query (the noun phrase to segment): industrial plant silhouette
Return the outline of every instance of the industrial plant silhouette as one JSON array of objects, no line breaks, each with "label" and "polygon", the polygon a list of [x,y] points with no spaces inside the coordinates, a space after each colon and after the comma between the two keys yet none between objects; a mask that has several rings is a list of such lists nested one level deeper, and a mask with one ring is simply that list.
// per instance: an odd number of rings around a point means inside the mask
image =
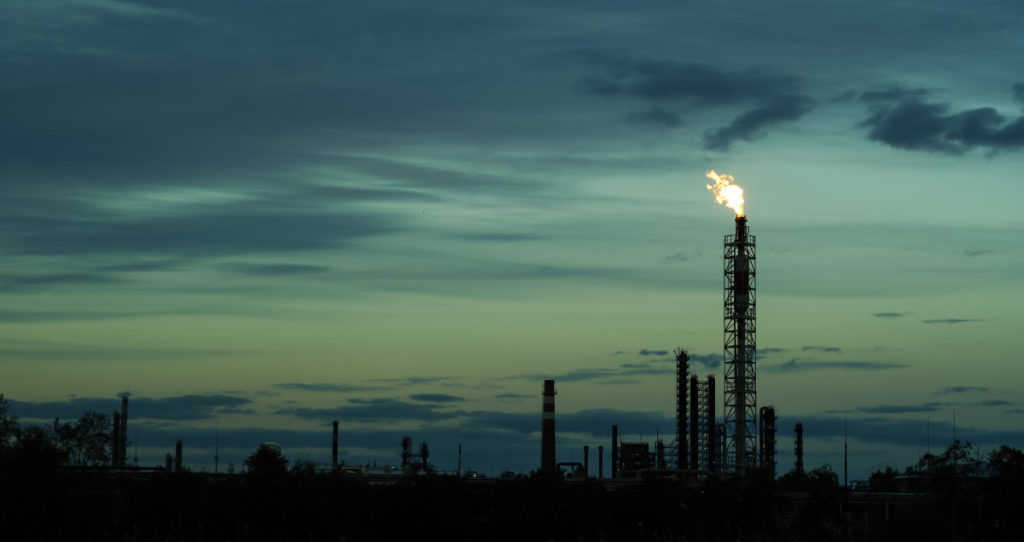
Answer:
[{"label": "industrial plant silhouette", "polygon": [[[2,472],[0,531],[15,540],[395,540],[401,538],[451,540],[693,540],[1012,539],[1024,531],[1024,453],[1004,446],[984,460],[972,454],[971,444],[954,442],[942,455],[927,455],[909,469],[877,471],[868,482],[851,487],[827,466],[805,471],[803,453],[803,425],[795,424],[795,466],[780,478],[776,455],[776,407],[758,405],[756,372],[756,242],[740,203],[736,210],[735,231],[724,238],[724,384],[719,402],[715,377],[692,374],[686,349],[676,349],[675,435],[651,443],[620,440],[618,420],[608,419],[609,441],[597,447],[596,468],[585,445],[581,462],[558,462],[556,381],[544,380],[541,390],[540,451],[536,470],[528,474],[506,472],[491,478],[463,468],[461,444],[456,472],[439,473],[431,464],[428,442],[415,445],[411,435],[401,439],[401,463],[388,470],[340,462],[339,420],[332,423],[330,466],[298,461],[290,464],[279,445],[264,443],[249,456],[241,473],[221,472],[216,451],[213,472],[189,472],[180,439],[162,467],[141,467],[129,459],[129,398],[126,394],[110,419],[91,412],[76,424],[55,422],[52,429],[19,426],[0,397]],[[716,404],[724,407],[719,419]]]}]

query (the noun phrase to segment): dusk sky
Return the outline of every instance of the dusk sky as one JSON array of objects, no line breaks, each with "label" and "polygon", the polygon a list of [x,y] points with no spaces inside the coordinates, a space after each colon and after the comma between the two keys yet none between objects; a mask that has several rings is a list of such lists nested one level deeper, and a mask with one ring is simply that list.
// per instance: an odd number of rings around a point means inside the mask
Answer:
[{"label": "dusk sky", "polygon": [[929,419],[933,453],[949,445],[953,430],[986,453],[1002,443],[1024,448],[1024,403],[1021,319],[1024,234],[1024,4],[1017,0],[546,2],[249,2],[85,0],[6,0],[0,10],[0,181],[0,389],[24,423],[76,418],[90,408],[110,415],[121,392],[131,391],[130,437],[138,442],[140,465],[155,465],[183,439],[186,465],[212,470],[215,434],[224,466],[241,462],[263,441],[279,442],[288,458],[330,462],[330,420],[340,420],[342,460],[398,464],[402,435],[428,443],[438,468],[455,469],[457,444],[464,447],[464,469],[529,471],[539,466],[542,380],[556,379],[557,461],[581,461],[583,444],[608,446],[613,422],[627,440],[669,438],[674,429],[674,347],[688,348],[698,374],[722,376],[722,241],[734,226],[732,214],[704,188],[708,168],[731,174],[747,193],[746,213],[758,247],[758,404],[778,409],[780,474],[791,470],[793,425],[804,422],[808,468],[828,463],[842,476],[843,419],[849,420],[851,481],[888,464],[902,469],[926,450]]}]

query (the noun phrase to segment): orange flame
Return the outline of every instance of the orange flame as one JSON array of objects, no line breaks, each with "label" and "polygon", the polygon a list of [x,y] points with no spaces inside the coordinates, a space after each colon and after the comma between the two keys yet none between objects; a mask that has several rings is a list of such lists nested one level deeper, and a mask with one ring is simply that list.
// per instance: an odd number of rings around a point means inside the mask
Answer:
[{"label": "orange flame", "polygon": [[733,184],[734,180],[733,176],[726,174],[719,174],[712,170],[706,171],[706,177],[715,181],[715,185],[707,184],[706,188],[714,192],[716,203],[723,204],[734,210],[738,217],[744,216],[743,204],[744,206],[743,189],[737,185]]}]

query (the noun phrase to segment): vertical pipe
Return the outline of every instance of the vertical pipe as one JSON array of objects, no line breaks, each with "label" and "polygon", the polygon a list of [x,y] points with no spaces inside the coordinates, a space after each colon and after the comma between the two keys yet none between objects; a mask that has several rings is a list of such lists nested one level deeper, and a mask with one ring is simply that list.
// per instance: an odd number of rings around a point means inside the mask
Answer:
[{"label": "vertical pipe", "polygon": [[690,447],[690,454],[689,465],[692,470],[697,470],[699,467],[699,450],[698,419],[697,415],[698,409],[698,377],[693,375],[690,379],[690,414],[689,418],[690,426],[690,439],[689,443]]},{"label": "vertical pipe", "polygon": [[332,462],[332,470],[336,470],[338,467],[338,454],[339,432],[339,423],[336,419],[332,424],[333,431],[332,432],[332,450],[331,454]]},{"label": "vertical pipe", "polygon": [[677,469],[686,470],[688,465],[687,456],[688,449],[687,444],[687,392],[688,356],[685,350],[680,349],[677,353],[677,410],[676,414],[677,432]]},{"label": "vertical pipe", "polygon": [[803,428],[802,423],[797,423],[795,427],[796,436],[795,445],[795,452],[796,460],[795,469],[798,474],[802,474],[804,472],[803,449]]},{"label": "vertical pipe", "polygon": [[121,437],[120,436],[120,414],[118,411],[114,411],[112,417],[111,453],[111,467],[118,468],[123,465],[120,459],[121,448],[120,441]]},{"label": "vertical pipe", "polygon": [[541,462],[541,472],[553,474],[557,471],[555,457],[555,393],[554,380],[545,380],[544,383],[542,416],[542,439]]},{"label": "vertical pipe", "polygon": [[618,474],[618,425],[612,425],[612,432],[611,465],[610,472],[611,470],[611,478],[616,478]]},{"label": "vertical pipe", "polygon": [[589,445],[583,445],[583,464],[584,476],[589,479]]},{"label": "vertical pipe", "polygon": [[716,431],[715,390],[715,379],[713,375],[708,375],[707,380],[707,413],[708,447],[707,470],[710,472],[715,472],[719,463],[717,451],[717,444],[718,436]]},{"label": "vertical pipe", "polygon": [[603,466],[604,446],[599,444],[598,451],[598,478],[603,478]]},{"label": "vertical pipe", "polygon": [[176,444],[175,450],[174,469],[177,473],[182,471],[183,449],[183,442],[179,439]]},{"label": "vertical pipe", "polygon": [[127,455],[127,439],[128,407],[128,396],[126,394],[121,396],[121,400],[120,433],[119,431],[120,438],[119,442],[120,446],[119,456],[120,462],[120,466],[124,466]]}]

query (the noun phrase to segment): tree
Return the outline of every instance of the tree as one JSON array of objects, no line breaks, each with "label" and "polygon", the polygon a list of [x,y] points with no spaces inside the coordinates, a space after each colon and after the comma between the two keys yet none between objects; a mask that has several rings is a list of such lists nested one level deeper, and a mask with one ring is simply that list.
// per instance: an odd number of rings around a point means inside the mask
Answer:
[{"label": "tree", "polygon": [[107,416],[93,411],[86,411],[80,419],[73,423],[69,422],[61,423],[59,418],[55,419],[52,430],[54,439],[58,447],[66,453],[68,464],[80,466],[99,466],[108,464],[110,459],[108,452],[111,438],[109,433],[111,422]]},{"label": "tree", "polygon": [[261,478],[268,478],[280,476],[287,473],[288,460],[284,457],[279,446],[269,443],[264,443],[259,446],[256,451],[245,460],[245,465],[249,474],[254,477]]},{"label": "tree", "polygon": [[1024,452],[1015,448],[1003,444],[1000,448],[991,452],[988,457],[988,464],[993,470],[995,475],[1006,480],[1020,483],[1024,482]]},{"label": "tree", "polygon": [[2,394],[0,394],[0,450],[2,450],[10,445],[13,440],[20,434],[20,429],[17,417],[12,417],[7,415],[9,404]]},{"label": "tree", "polygon": [[871,491],[886,492],[895,492],[897,488],[896,485],[896,478],[900,473],[890,466],[886,466],[885,471],[879,470],[872,473],[869,478],[869,483]]}]

